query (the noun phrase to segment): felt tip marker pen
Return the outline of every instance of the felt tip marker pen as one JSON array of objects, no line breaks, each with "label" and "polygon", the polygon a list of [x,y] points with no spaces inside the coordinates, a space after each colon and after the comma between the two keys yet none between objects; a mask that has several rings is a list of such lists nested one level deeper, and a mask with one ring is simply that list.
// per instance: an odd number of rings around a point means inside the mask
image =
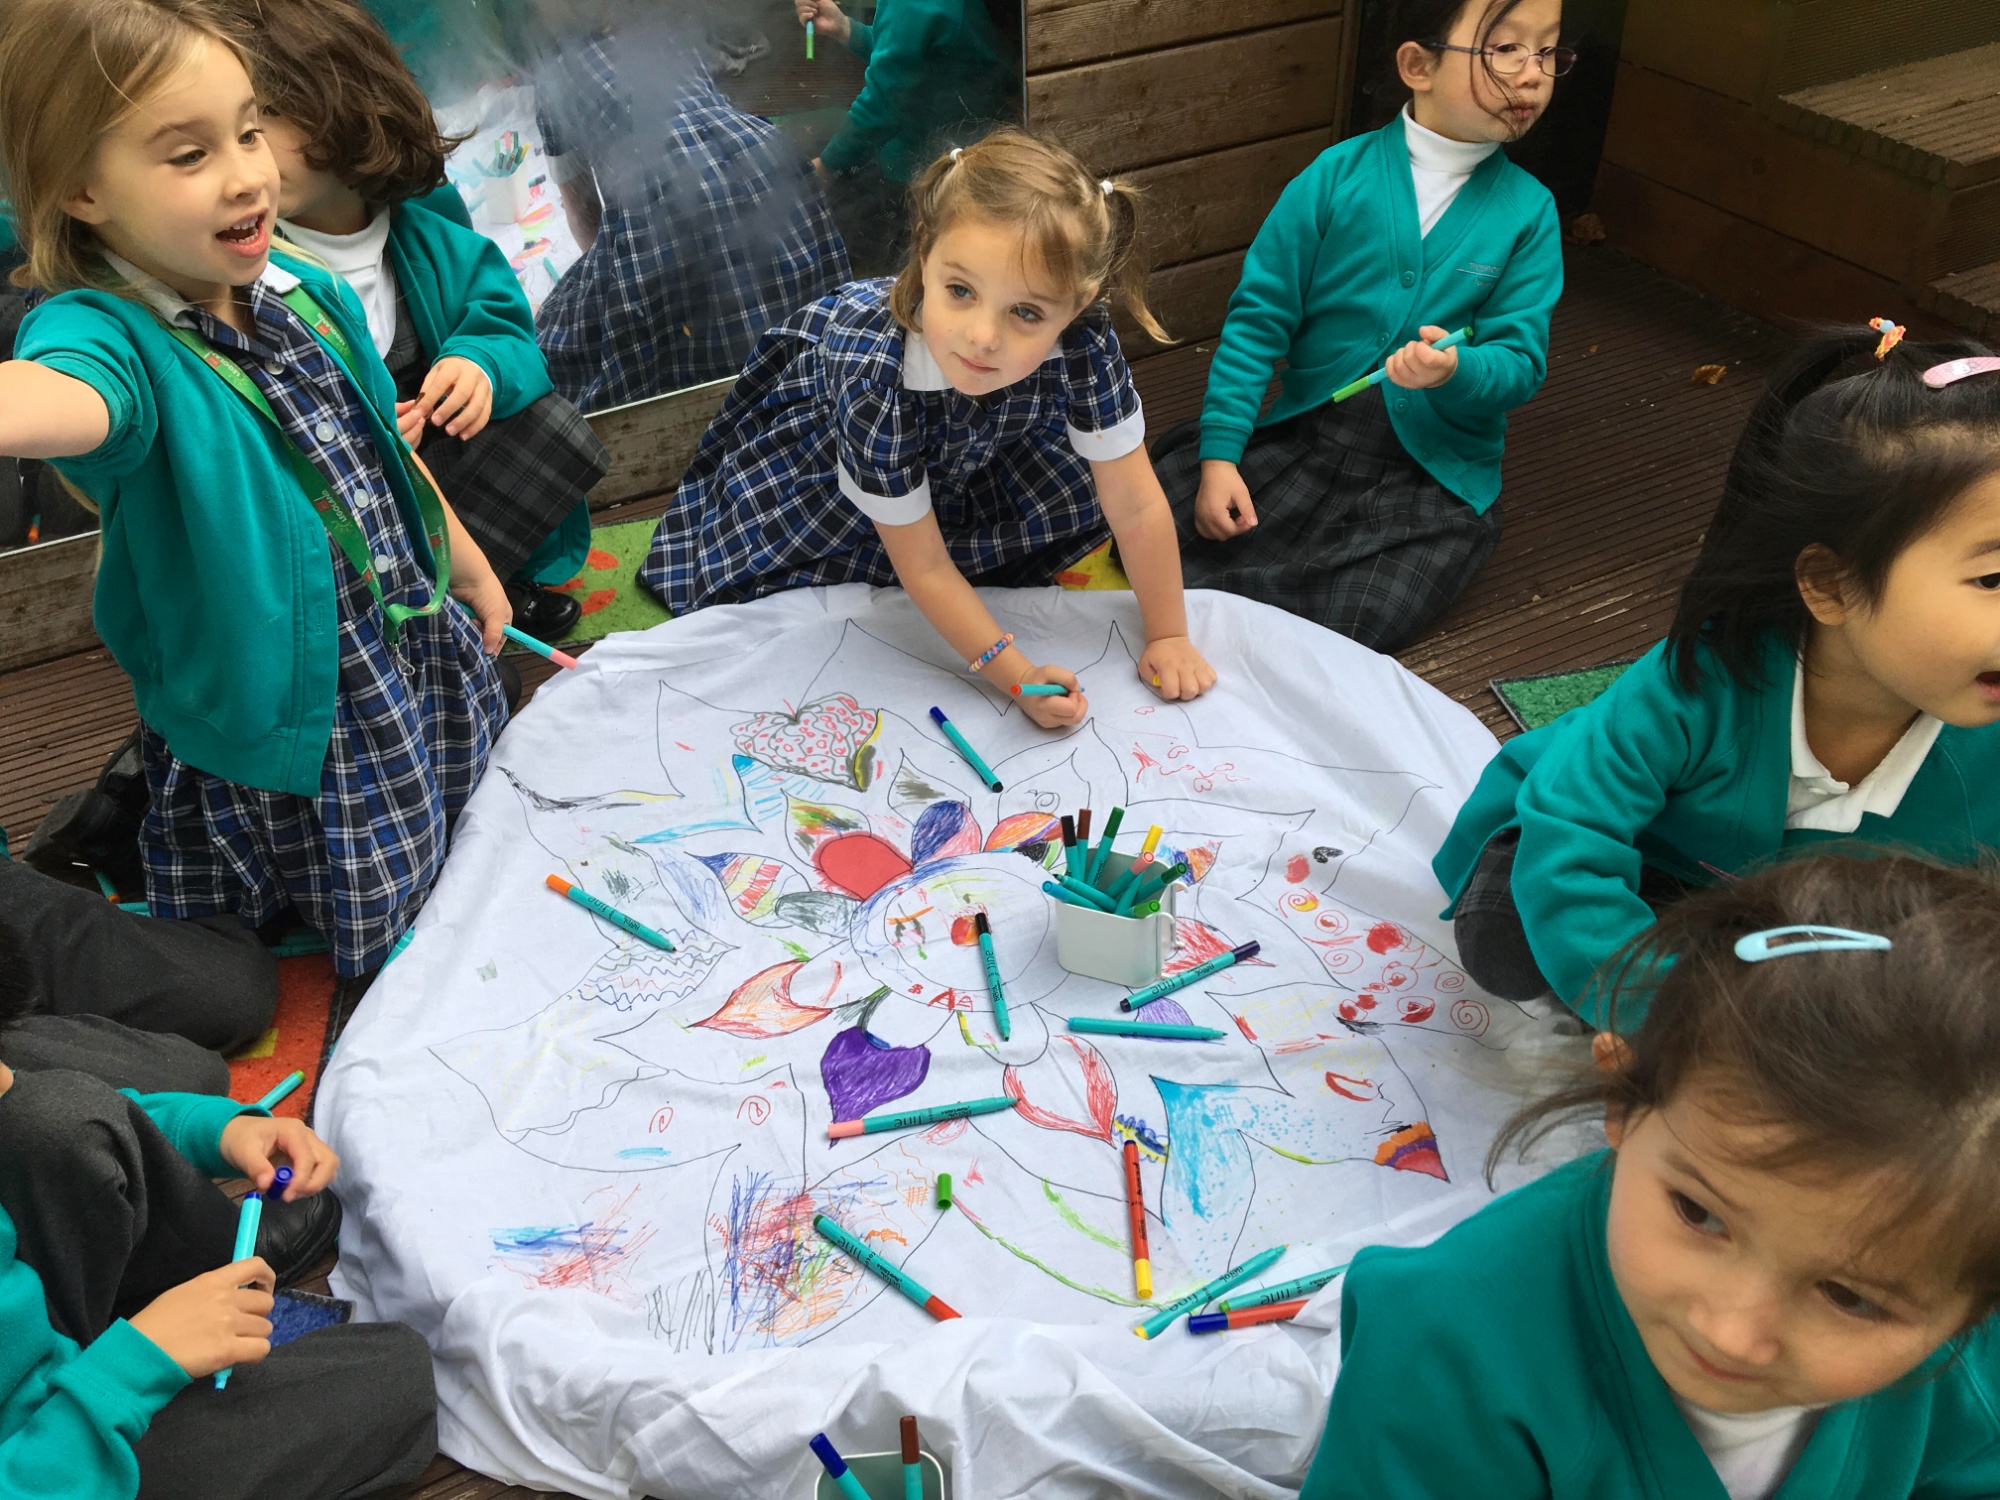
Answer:
[{"label": "felt tip marker pen", "polygon": [[1127,911],[1157,895],[1164,893],[1166,887],[1189,872],[1189,867],[1184,860],[1164,869],[1158,867],[1157,860],[1128,891],[1119,906],[1121,910]]},{"label": "felt tip marker pen", "polygon": [[[1341,388],[1328,399],[1336,404],[1372,386],[1380,384],[1387,378],[1386,366]],[[1429,346],[1433,350],[1442,352],[1463,343],[1473,332],[1469,326],[1445,335]]]},{"label": "felt tip marker pen", "polygon": [[[232,1261],[241,1261],[254,1255],[264,1204],[264,1198],[254,1191],[244,1196],[239,1209],[239,1221],[233,1248]],[[216,1372],[213,1379],[213,1388],[218,1391],[226,1389],[233,1367],[224,1367]]]},{"label": "felt tip marker pen", "polygon": [[1038,697],[1069,696],[1070,689],[1060,684],[1024,684],[1015,684],[1011,691],[1012,695],[1018,698],[1027,697]]},{"label": "felt tip marker pen", "polygon": [[930,716],[947,737],[960,755],[982,780],[990,790],[997,793],[1003,790],[1003,786],[991,768],[980,756],[940,708],[934,706],[929,709]]},{"label": "felt tip marker pen", "polygon": [[835,1122],[828,1127],[829,1139],[844,1139],[864,1134],[893,1130],[924,1128],[947,1121],[1015,1108],[1020,1101],[1011,1096],[997,1096],[894,1113],[869,1116],[856,1120]]},{"label": "felt tip marker pen", "polygon": [[1011,1023],[1001,977],[993,945],[989,919],[983,911],[975,914],[975,929],[987,980],[997,1029],[1003,1042],[1011,1040]]},{"label": "felt tip marker pen", "polygon": [[1174,1301],[1134,1330],[1141,1338],[1155,1338],[1183,1314],[1196,1310],[1225,1292],[1260,1274],[1284,1254],[1288,1246],[1278,1245],[1261,1252],[1234,1270],[1225,1273],[1192,1292]]},{"label": "felt tip marker pen", "polygon": [[565,669],[574,671],[579,665],[575,658],[509,625],[502,625],[502,633],[506,638]]},{"label": "felt tip marker pen", "polygon": [[1103,906],[1084,900],[1053,880],[1045,880],[1042,885],[1043,892],[1062,902],[1081,909],[1100,912],[1104,910]]},{"label": "felt tip marker pen", "polygon": [[1113,908],[1110,898],[1083,879],[1067,876],[1057,876],[1057,883],[1089,906],[1106,913],[1113,913]]},{"label": "felt tip marker pen", "polygon": [[1152,1297],[1152,1283],[1145,1212],[1143,1200],[1138,1145],[1128,1138],[1122,1147],[1127,1189],[1127,1199],[1136,1294],[1140,1301],[1150,1301]]},{"label": "felt tip marker pen", "polygon": [[820,1214],[813,1220],[816,1232],[865,1269],[887,1282],[902,1294],[939,1320],[956,1319],[961,1315],[915,1280],[826,1215]]},{"label": "felt tip marker pen", "polygon": [[1124,808],[1114,806],[1106,820],[1101,838],[1087,870],[1085,878],[1094,887],[1100,886],[1100,879],[1105,863],[1111,852],[1115,838],[1124,816]]},{"label": "felt tip marker pen", "polygon": [[1309,1297],[1328,1284],[1348,1268],[1344,1264],[1304,1276],[1267,1288],[1222,1300],[1218,1305],[1224,1313]]},{"label": "felt tip marker pen", "polygon": [[1201,964],[1136,991],[1119,1002],[1122,1010],[1133,1011],[1256,955],[1260,950],[1260,943],[1252,940]]},{"label": "felt tip marker pen", "polygon": [[551,873],[545,881],[548,887],[580,906],[632,935],[667,952],[676,952],[675,944],[663,934],[593,896],[578,886]]},{"label": "felt tip marker pen", "polygon": [[1229,1033],[1218,1028],[1172,1023],[1158,1023],[1122,1018],[1068,1017],[1067,1025],[1070,1032],[1138,1038],[1211,1041],[1224,1039]]},{"label": "felt tip marker pen", "polygon": [[827,1473],[846,1500],[873,1500],[824,1433],[819,1433],[809,1440],[809,1446],[821,1462]]},{"label": "felt tip marker pen", "polygon": [[1061,820],[1062,838],[1064,854],[1064,873],[1073,877],[1076,875],[1075,859],[1077,844],[1076,819],[1070,815],[1062,815]]},{"label": "felt tip marker pen", "polygon": [[900,1419],[899,1429],[904,1500],[923,1500],[923,1490],[920,1441],[916,1416],[906,1415]]},{"label": "felt tip marker pen", "polygon": [[1190,1333],[1208,1333],[1289,1320],[1297,1316],[1308,1305],[1309,1297],[1294,1300],[1214,1313],[1195,1313],[1188,1316],[1187,1328]]},{"label": "felt tip marker pen", "polygon": [[303,1071],[294,1070],[269,1091],[266,1095],[258,1100],[255,1107],[270,1110],[296,1090],[303,1083],[305,1076]]}]

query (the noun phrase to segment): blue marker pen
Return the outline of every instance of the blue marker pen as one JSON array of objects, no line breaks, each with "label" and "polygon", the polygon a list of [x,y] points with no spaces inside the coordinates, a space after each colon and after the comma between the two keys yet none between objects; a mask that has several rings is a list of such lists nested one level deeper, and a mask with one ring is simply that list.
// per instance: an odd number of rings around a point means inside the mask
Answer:
[{"label": "blue marker pen", "polygon": [[984,911],[975,914],[975,929],[993,1005],[996,1026],[1003,1041],[1011,1040],[1011,1022],[991,937],[990,923]]},{"label": "blue marker pen", "polygon": [[872,1500],[867,1491],[853,1474],[844,1460],[823,1432],[809,1439],[809,1445],[843,1495],[849,1500]]},{"label": "blue marker pen", "polygon": [[[240,1206],[238,1227],[233,1249],[232,1262],[246,1259],[255,1254],[256,1241],[264,1205],[264,1198],[254,1191],[245,1196]],[[225,1389],[233,1367],[225,1367],[215,1373],[213,1384],[217,1392]]]}]

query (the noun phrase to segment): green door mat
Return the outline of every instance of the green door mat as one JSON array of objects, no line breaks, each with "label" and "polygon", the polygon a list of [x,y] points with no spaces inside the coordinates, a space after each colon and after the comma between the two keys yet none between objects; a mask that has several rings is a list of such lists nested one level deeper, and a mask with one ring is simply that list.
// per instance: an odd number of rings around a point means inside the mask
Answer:
[{"label": "green door mat", "polygon": [[636,581],[636,573],[645,558],[657,521],[651,518],[593,527],[590,551],[583,570],[558,589],[578,599],[584,611],[576,627],[557,644],[567,646],[594,642],[613,632],[643,630],[669,619],[669,612]]},{"label": "green door mat", "polygon": [[1546,726],[1571,710],[1591,702],[1613,684],[1633,662],[1629,659],[1575,671],[1548,673],[1516,678],[1491,680],[1489,684],[1503,706],[1524,732]]}]

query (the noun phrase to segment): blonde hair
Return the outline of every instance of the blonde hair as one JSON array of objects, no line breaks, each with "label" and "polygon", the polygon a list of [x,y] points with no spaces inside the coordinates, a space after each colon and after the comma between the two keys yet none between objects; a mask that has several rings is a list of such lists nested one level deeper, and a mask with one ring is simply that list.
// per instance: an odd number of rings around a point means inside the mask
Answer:
[{"label": "blonde hair", "polygon": [[1031,259],[1063,292],[1086,303],[1101,298],[1127,313],[1146,333],[1163,344],[1171,339],[1145,303],[1146,268],[1138,252],[1141,191],[1128,182],[1095,179],[1070,151],[1017,129],[1003,126],[975,144],[940,156],[911,186],[912,232],[908,259],[894,286],[890,307],[905,328],[917,328],[924,294],[922,264],[940,237],[956,220],[970,216],[1021,230]]},{"label": "blonde hair", "polygon": [[213,41],[237,51],[205,0],[17,0],[0,35],[0,178],[26,262],[11,275],[16,284],[51,292],[109,284],[115,279],[101,257],[101,246],[88,226],[70,215],[64,205],[82,184],[99,141],[193,58],[198,42]]}]

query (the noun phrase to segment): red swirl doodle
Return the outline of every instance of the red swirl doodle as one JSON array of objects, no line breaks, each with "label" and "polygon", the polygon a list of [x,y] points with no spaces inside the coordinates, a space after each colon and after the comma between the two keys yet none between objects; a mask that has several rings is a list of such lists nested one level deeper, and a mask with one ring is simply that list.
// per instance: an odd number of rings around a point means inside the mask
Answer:
[{"label": "red swirl doodle", "polygon": [[737,1118],[742,1119],[747,1118],[753,1126],[762,1126],[770,1116],[772,1107],[768,1101],[760,1095],[751,1095],[742,1101],[737,1112]]},{"label": "red swirl doodle", "polygon": [[1480,1001],[1470,996],[1461,996],[1451,1005],[1450,1016],[1454,1025],[1471,1036],[1483,1035],[1490,1023],[1490,1017],[1487,1007]]}]

